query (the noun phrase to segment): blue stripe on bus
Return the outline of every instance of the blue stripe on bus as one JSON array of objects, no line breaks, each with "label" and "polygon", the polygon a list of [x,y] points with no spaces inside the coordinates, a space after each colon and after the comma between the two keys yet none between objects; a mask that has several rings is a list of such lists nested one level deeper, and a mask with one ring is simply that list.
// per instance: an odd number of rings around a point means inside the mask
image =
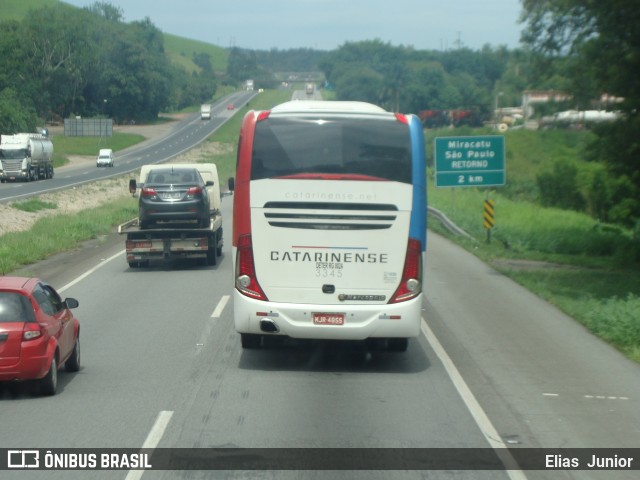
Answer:
[{"label": "blue stripe on bus", "polygon": [[410,237],[420,239],[423,251],[426,251],[426,211],[427,207],[426,192],[426,162],[423,127],[417,116],[413,115],[408,115],[412,152],[412,174],[413,190],[412,209],[409,233]]}]

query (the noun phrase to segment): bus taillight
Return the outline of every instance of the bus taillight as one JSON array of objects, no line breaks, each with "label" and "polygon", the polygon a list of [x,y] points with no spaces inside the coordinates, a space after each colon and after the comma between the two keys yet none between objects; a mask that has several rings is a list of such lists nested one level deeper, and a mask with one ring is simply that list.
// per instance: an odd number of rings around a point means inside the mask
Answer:
[{"label": "bus taillight", "polygon": [[415,297],[421,293],[422,285],[422,267],[421,244],[418,239],[410,238],[408,244],[402,278],[399,286],[389,303],[397,303],[409,300]]},{"label": "bus taillight", "polygon": [[252,245],[252,239],[250,234],[240,235],[238,239],[237,249],[235,285],[238,290],[243,294],[252,298],[265,301],[268,300],[260,286],[256,278],[255,266]]},{"label": "bus taillight", "polygon": [[258,122],[260,122],[267,119],[271,113],[271,111],[269,110],[264,110],[266,111],[262,111],[258,114],[257,121]]}]

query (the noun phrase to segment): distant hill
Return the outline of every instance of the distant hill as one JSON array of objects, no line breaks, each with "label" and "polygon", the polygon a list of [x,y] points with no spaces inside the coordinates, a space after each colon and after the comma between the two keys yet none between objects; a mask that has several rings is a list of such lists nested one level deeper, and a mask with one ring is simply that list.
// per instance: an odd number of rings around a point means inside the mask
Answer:
[{"label": "distant hill", "polygon": [[195,40],[188,39],[163,32],[165,49],[167,54],[172,61],[182,66],[188,71],[196,70],[199,68],[192,61],[194,54],[205,53],[210,56],[212,65],[214,71],[218,72],[226,70],[228,58],[228,51],[221,47]]},{"label": "distant hill", "polygon": [[[225,71],[227,65],[228,53],[227,49],[203,42],[189,39],[163,32],[165,40],[165,49],[167,54],[171,61],[181,66],[188,72],[198,71],[199,67],[194,64],[192,60],[194,54],[205,53],[210,56],[214,71]],[[29,10],[55,5],[59,3],[67,3],[60,0],[2,0],[2,4],[0,8],[0,21],[11,20],[20,20],[25,17]],[[149,5],[154,5],[151,1]],[[126,17],[126,9],[124,13]]]},{"label": "distant hill", "polygon": [[0,9],[0,21],[9,20],[22,20],[29,10],[40,8],[46,6],[52,6],[61,2],[58,0],[2,0],[2,5]]}]

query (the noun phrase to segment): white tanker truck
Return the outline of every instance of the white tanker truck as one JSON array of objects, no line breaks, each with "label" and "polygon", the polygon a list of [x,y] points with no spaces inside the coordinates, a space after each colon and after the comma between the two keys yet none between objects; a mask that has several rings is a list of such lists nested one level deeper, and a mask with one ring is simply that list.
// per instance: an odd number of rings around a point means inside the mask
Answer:
[{"label": "white tanker truck", "polygon": [[52,178],[54,174],[53,163],[53,144],[49,138],[40,134],[22,133],[11,135],[0,135],[0,182],[23,180],[28,181]]}]

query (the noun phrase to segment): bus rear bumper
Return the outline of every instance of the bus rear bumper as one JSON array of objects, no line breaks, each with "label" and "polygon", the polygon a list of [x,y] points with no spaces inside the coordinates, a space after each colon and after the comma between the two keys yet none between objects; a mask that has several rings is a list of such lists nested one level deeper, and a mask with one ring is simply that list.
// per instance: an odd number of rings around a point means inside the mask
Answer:
[{"label": "bus rear bumper", "polygon": [[292,338],[338,340],[363,340],[369,338],[406,338],[417,337],[420,333],[422,294],[415,298],[405,302],[395,304],[373,305],[321,305],[265,302],[249,298],[234,290],[234,323],[237,332],[247,334],[285,335]]}]

